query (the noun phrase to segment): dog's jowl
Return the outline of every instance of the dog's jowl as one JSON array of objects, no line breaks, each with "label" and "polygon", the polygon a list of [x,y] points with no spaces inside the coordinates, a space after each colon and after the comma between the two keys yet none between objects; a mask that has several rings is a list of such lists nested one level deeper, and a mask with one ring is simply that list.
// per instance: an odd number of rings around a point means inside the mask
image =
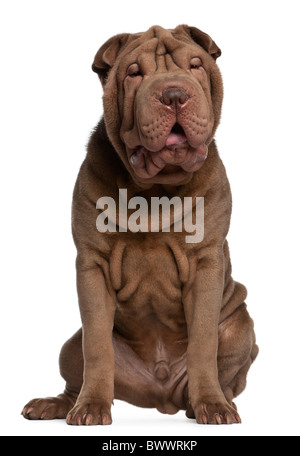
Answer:
[{"label": "dog's jowl", "polygon": [[[216,61],[221,52],[212,38],[196,28],[182,25],[171,31],[155,26],[144,33],[118,35],[108,40],[97,52],[91,68],[99,75],[103,88],[104,115],[91,135],[86,156],[79,173],[73,195],[72,222],[73,235],[77,250],[77,285],[82,327],[62,347],[59,361],[61,374],[66,382],[65,390],[60,396],[31,400],[22,411],[26,419],[65,418],[68,424],[77,425],[108,424],[112,423],[111,408],[114,398],[142,407],[155,408],[164,413],[173,414],[181,410],[201,424],[226,424],[242,422],[232,400],[244,390],[248,371],[258,352],[252,321],[245,306],[246,288],[231,277],[231,266],[227,241],[231,212],[231,193],[225,170],[217,150],[214,137],[220,118],[223,93],[222,79]],[[155,230],[141,228],[153,224],[153,200],[168,202],[168,228],[164,229],[164,210],[156,212]],[[201,235],[192,236],[188,226],[198,227],[197,203],[201,199],[203,212]],[[110,223],[105,202],[113,202],[114,229],[98,229],[104,223]],[[120,191],[126,192],[126,212],[120,201]]]}]

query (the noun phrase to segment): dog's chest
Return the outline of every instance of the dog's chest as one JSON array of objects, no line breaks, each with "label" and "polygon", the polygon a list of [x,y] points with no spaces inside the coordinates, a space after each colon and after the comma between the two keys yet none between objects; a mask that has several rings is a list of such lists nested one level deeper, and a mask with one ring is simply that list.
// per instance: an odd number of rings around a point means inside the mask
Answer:
[{"label": "dog's chest", "polygon": [[172,247],[159,239],[145,238],[147,239],[137,241],[134,239],[116,247],[115,251],[112,256],[113,260],[111,263],[111,274],[119,278],[115,282],[117,290],[117,299],[119,304],[126,303],[137,310],[151,310],[156,311],[163,303],[166,307],[170,303],[181,302],[181,288],[180,271]]}]

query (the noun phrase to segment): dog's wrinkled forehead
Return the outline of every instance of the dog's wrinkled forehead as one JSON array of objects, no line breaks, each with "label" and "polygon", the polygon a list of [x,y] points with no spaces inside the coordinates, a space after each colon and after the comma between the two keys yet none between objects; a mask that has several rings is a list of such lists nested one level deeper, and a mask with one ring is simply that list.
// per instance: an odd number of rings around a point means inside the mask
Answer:
[{"label": "dog's wrinkled forehead", "polygon": [[[189,55],[192,51],[192,47],[194,47],[194,53],[198,52],[196,43],[193,45],[188,37],[180,36],[175,37],[171,30],[166,30],[159,27],[153,27],[146,33],[138,35],[129,42],[120,53],[119,61],[122,67],[130,64],[134,62],[140,65],[141,73],[147,73],[157,71],[170,71],[181,67],[186,64],[185,60],[189,59]],[[190,52],[184,52],[188,48]]]},{"label": "dog's wrinkled forehead", "polygon": [[132,41],[133,49],[137,48],[141,51],[150,51],[158,55],[163,55],[167,53],[171,53],[175,51],[178,47],[182,47],[183,41],[190,41],[185,34],[175,34],[173,30],[164,29],[158,26],[154,26],[146,32],[133,35],[132,36],[130,41]]},{"label": "dog's wrinkled forehead", "polygon": [[[165,29],[159,26],[154,26],[144,33],[130,34],[123,34],[117,35],[108,40],[98,51],[93,62],[92,69],[99,74],[102,84],[105,84],[107,75],[109,71],[116,63],[128,64],[136,62],[142,66],[144,60],[144,65],[148,64],[146,56],[151,54],[150,62],[155,61],[156,68],[160,69],[159,65],[164,66],[168,72],[170,66],[182,67],[185,63],[183,59],[189,58],[200,49],[215,59],[221,55],[221,51],[213,40],[205,33],[194,27],[190,27],[185,25],[180,25],[173,30]],[[183,49],[189,52],[182,52]]]}]

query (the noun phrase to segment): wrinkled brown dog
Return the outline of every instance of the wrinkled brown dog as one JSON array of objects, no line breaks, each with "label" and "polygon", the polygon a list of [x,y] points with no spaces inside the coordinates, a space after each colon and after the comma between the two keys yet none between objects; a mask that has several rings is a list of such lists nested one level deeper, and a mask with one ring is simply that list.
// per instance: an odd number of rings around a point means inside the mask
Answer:
[{"label": "wrinkled brown dog", "polygon": [[[104,116],[90,138],[87,155],[79,173],[73,197],[73,235],[78,252],[77,263],[77,282],[82,328],[63,346],[60,357],[60,371],[66,382],[65,392],[57,397],[31,400],[23,409],[24,417],[30,419],[66,418],[68,425],[110,424],[113,398],[120,399],[141,407],[157,408],[160,412],[172,414],[182,409],[199,423],[227,424],[241,421],[232,399],[244,390],[248,371],[258,352],[252,321],[246,309],[246,288],[232,279],[229,253],[226,237],[229,227],[231,211],[231,196],[229,184],[213,138],[220,119],[223,92],[221,76],[215,60],[222,53],[213,40],[206,34],[195,28],[182,25],[171,31],[156,26],[144,33],[119,35],[108,40],[97,53],[92,68],[99,76],[104,89]],[[127,189],[128,198],[140,196],[150,203],[152,197],[204,197],[204,239],[199,243],[186,243],[186,233],[171,228],[168,232],[132,232],[118,229],[100,233],[95,226],[99,212],[95,202],[103,195],[113,198],[118,209],[118,189]]]}]

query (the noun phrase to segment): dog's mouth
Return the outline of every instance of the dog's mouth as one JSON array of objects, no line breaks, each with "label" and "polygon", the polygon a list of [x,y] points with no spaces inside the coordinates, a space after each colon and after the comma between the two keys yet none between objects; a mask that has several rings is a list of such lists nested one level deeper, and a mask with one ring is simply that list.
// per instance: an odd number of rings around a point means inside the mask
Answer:
[{"label": "dog's mouth", "polygon": [[166,175],[182,173],[189,174],[199,170],[207,157],[208,149],[204,142],[197,147],[193,147],[189,144],[188,139],[182,127],[177,122],[171,130],[166,139],[165,146],[157,152],[151,152],[141,145],[131,151],[129,161],[135,172],[138,177],[143,179],[151,179],[158,175],[162,177]]},{"label": "dog's mouth", "polygon": [[187,145],[188,141],[184,131],[182,127],[177,123],[176,122],[167,138],[165,146],[170,150],[174,150],[185,147]]}]

